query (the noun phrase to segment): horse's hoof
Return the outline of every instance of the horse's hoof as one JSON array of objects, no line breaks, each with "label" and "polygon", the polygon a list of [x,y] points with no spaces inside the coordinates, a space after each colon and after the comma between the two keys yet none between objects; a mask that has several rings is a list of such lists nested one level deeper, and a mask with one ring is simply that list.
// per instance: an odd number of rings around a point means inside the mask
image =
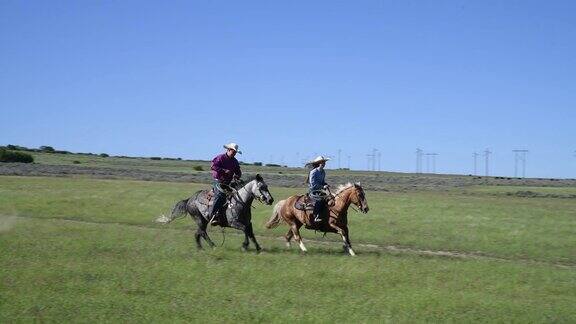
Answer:
[{"label": "horse's hoof", "polygon": [[241,249],[243,252],[247,252],[248,250],[248,248],[243,246],[242,245]]},{"label": "horse's hoof", "polygon": [[343,247],[344,253],[349,254],[351,256],[356,256],[356,254],[351,247],[347,247],[345,244]]}]

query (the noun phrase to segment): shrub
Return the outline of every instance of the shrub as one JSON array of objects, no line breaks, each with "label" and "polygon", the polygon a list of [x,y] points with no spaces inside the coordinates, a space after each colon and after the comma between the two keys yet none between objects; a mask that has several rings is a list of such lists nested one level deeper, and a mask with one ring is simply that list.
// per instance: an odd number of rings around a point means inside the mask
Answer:
[{"label": "shrub", "polygon": [[109,155],[105,153],[102,153],[98,156],[106,158],[110,156]]},{"label": "shrub", "polygon": [[202,166],[200,165],[195,165],[194,167],[193,165],[193,170],[198,171],[202,171],[204,170]]},{"label": "shrub", "polygon": [[269,163],[264,166],[271,167],[281,167],[281,165],[277,164]]},{"label": "shrub", "polygon": [[262,162],[254,162],[253,165],[258,166],[262,166]]},{"label": "shrub", "polygon": [[49,146],[40,146],[39,150],[40,149],[43,152],[54,153],[55,151],[55,149],[53,147]]},{"label": "shrub", "polygon": [[34,160],[33,156],[27,153],[11,151],[5,149],[1,149],[0,152],[0,162],[13,162],[28,163],[32,163]]},{"label": "shrub", "polygon": [[151,160],[162,160],[162,158],[160,157],[150,157]]},{"label": "shrub", "polygon": [[38,150],[16,145],[12,145],[10,144],[6,146],[6,149],[14,151],[38,151]]},{"label": "shrub", "polygon": [[77,160],[75,160],[74,159],[73,164],[81,164],[81,162]]}]

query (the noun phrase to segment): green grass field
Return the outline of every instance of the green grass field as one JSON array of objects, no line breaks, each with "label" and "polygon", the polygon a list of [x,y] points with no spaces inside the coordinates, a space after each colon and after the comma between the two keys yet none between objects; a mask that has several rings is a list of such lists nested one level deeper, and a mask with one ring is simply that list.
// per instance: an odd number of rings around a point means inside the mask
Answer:
[{"label": "green grass field", "polygon": [[468,188],[475,193],[502,194],[513,193],[520,191],[527,192],[532,192],[544,195],[546,194],[555,195],[576,195],[576,187],[535,187],[527,186],[523,187],[513,186],[480,186],[478,187]]},{"label": "green grass field", "polygon": [[[288,321],[319,322],[349,321],[364,322],[480,321],[485,322],[576,322],[576,199],[525,198],[490,195],[492,188],[480,187],[469,191],[391,193],[387,192],[368,192],[369,215],[352,212],[350,216],[351,239],[358,256],[354,258],[343,254],[339,244],[321,244],[315,241],[341,242],[336,235],[322,236],[310,231],[304,232],[309,253],[305,256],[295,247],[288,251],[279,237],[287,230],[284,226],[269,232],[263,226],[272,208],[255,203],[254,218],[255,230],[264,252],[260,254],[240,252],[242,237],[229,229],[223,246],[196,252],[192,235],[194,226],[189,217],[164,226],[152,222],[155,217],[168,211],[175,202],[206,186],[195,184],[67,178],[3,177],[0,181],[0,322],[51,321],[105,321],[284,322]],[[420,254],[421,250],[458,252],[467,256],[460,258]],[[270,188],[277,201],[302,190]],[[209,232],[218,245],[224,238],[218,229]],[[404,252],[387,249],[387,245],[405,248]]]}]

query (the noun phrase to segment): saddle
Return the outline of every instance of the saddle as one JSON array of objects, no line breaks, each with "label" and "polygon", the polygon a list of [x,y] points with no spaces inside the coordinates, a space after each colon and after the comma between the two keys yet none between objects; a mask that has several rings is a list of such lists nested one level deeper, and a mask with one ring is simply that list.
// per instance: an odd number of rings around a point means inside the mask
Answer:
[{"label": "saddle", "polygon": [[312,200],[307,193],[304,195],[298,196],[294,204],[294,208],[298,210],[305,211],[311,211],[314,209],[314,205]]},{"label": "saddle", "polygon": [[[208,206],[212,205],[214,196],[215,195],[214,188],[213,188],[209,190],[204,194],[200,194],[198,197],[198,202],[203,205]],[[226,210],[225,206],[229,206],[232,199],[232,193],[230,192],[231,193],[227,193],[226,201],[222,209]]]},{"label": "saddle", "polygon": [[202,194],[198,195],[198,201],[202,204],[207,206],[211,205],[212,200],[214,196],[214,190],[212,189],[208,191],[203,196]]}]

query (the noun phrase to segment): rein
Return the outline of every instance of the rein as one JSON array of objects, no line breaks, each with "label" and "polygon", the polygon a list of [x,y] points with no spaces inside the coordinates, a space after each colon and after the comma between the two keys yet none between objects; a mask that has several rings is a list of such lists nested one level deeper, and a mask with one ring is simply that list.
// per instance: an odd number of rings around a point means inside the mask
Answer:
[{"label": "rein", "polygon": [[[249,192],[243,187],[238,190],[232,188],[233,195],[232,193],[232,198],[235,198],[237,203],[239,203],[244,206],[246,206],[246,202],[242,200],[241,195],[240,197],[239,191],[243,189]],[[252,207],[251,204],[250,207]]]},{"label": "rein", "polygon": [[[247,205],[245,201],[243,201],[239,193],[240,190],[244,190],[249,193],[251,193],[244,187],[246,186],[244,186],[237,190],[236,189],[231,187],[232,190],[238,202],[245,206]],[[253,197],[259,201],[260,203],[264,203],[262,199],[262,198],[257,195],[253,195]],[[262,197],[263,196],[265,195],[262,192],[261,188],[258,188],[259,191]],[[250,203],[250,207],[254,209],[257,208],[251,205]]]}]

